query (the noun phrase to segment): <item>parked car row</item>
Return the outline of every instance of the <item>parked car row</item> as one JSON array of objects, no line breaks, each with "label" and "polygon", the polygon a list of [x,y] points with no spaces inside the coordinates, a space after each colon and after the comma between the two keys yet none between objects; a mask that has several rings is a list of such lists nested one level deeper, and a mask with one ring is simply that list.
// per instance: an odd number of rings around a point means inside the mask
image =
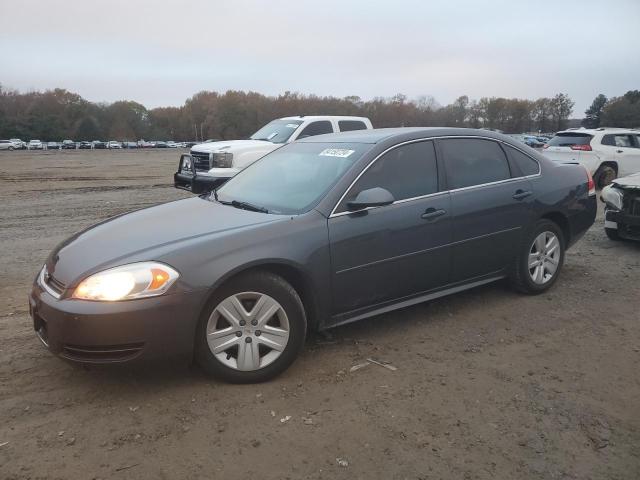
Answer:
[{"label": "parked car row", "polygon": [[546,143],[552,138],[545,135],[520,134],[511,134],[509,136],[533,148],[543,148]]},{"label": "parked car row", "polygon": [[58,142],[54,141],[44,142],[36,139],[25,142],[20,139],[10,139],[8,140],[0,140],[0,150],[56,150],[79,149],[126,149],[149,148],[188,148],[196,144],[196,142],[155,141],[149,142],[142,140],[136,142],[128,141],[116,141],[114,140],[105,142],[100,140],[88,141],[81,141],[77,142],[69,139]]}]

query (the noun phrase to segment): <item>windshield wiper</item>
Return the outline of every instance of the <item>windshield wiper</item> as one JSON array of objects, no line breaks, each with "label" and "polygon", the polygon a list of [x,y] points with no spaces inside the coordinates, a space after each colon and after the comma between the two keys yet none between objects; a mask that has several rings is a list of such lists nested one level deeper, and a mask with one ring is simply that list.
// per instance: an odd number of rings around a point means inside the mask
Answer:
[{"label": "windshield wiper", "polygon": [[233,200],[230,203],[233,207],[262,213],[269,213],[269,210],[263,207],[251,204],[251,203],[241,201]]},{"label": "windshield wiper", "polygon": [[269,213],[269,210],[265,208],[260,206],[254,205],[248,202],[234,200],[230,201],[226,201],[218,200],[216,194],[216,200],[220,203],[224,205],[228,205],[236,208],[251,211],[263,213]]}]

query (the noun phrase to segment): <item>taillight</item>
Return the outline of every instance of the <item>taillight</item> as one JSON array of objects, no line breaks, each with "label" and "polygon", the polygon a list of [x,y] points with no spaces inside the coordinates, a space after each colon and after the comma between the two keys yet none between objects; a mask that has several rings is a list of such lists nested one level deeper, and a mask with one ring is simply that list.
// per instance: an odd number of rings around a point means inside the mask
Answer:
[{"label": "taillight", "polygon": [[585,144],[583,145],[572,145],[569,147],[573,150],[586,151],[592,151],[592,149],[590,145],[589,144]]},{"label": "taillight", "polygon": [[585,167],[584,167],[587,174],[588,182],[587,181],[588,189],[588,196],[595,196],[596,194],[596,188],[594,180],[590,171]]},{"label": "taillight", "polygon": [[545,149],[549,148],[549,145],[548,144],[544,144],[542,148]]}]

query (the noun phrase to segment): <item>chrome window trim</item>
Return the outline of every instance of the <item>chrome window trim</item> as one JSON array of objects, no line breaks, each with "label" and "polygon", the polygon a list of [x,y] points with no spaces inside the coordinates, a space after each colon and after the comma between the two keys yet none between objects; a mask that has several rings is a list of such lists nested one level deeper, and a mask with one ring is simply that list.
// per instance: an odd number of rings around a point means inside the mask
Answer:
[{"label": "chrome window trim", "polygon": [[[401,146],[413,143],[443,139],[478,139],[494,141],[508,146],[517,150],[537,163],[538,167],[538,173],[532,175],[515,177],[511,177],[507,179],[455,189],[444,190],[416,197],[394,201],[391,205],[422,199],[441,194],[461,191],[500,184],[525,178],[526,179],[538,177],[541,175],[541,169],[540,162],[526,153],[521,149],[505,141],[498,139],[476,135],[467,135],[463,136],[453,135],[445,136],[429,137],[411,140],[406,141],[392,146],[388,148],[375,157],[360,173],[351,183],[340,198],[331,211],[329,218],[352,214],[379,208],[383,206],[373,207],[369,207],[355,211],[335,212],[354,185],[360,178],[377,160],[390,151]],[[505,157],[509,162],[507,153],[505,151]]]},{"label": "chrome window trim", "polygon": [[46,292],[52,296],[57,299],[60,299],[61,295],[55,291],[46,283],[45,279],[46,265],[41,269],[38,279],[40,285]]}]

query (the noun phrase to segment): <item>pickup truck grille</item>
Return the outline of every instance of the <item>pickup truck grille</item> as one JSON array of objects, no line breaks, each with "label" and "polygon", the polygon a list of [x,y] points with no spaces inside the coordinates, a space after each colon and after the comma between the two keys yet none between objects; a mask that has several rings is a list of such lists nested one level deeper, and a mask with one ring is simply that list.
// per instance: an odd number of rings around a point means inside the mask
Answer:
[{"label": "pickup truck grille", "polygon": [[209,171],[211,167],[210,168],[209,153],[197,152],[191,151],[191,155],[194,167],[197,172],[205,172]]}]

